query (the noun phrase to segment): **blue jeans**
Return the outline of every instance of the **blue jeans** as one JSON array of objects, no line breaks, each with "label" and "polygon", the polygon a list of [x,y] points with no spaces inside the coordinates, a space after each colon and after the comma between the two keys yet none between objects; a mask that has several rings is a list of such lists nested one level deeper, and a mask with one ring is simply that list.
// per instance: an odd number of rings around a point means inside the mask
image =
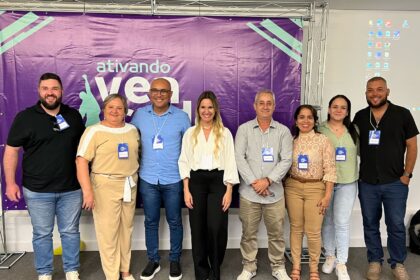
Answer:
[{"label": "blue jeans", "polygon": [[159,233],[160,211],[161,202],[163,201],[167,221],[169,225],[170,233],[170,245],[169,260],[179,262],[182,249],[183,233],[183,229],[181,212],[183,196],[182,185],[181,181],[176,183],[163,185],[164,184],[151,184],[141,179],[139,185],[143,203],[145,218],[145,231],[148,260],[155,262],[160,262],[160,257],[158,252],[159,246]]},{"label": "blue jeans", "polygon": [[331,199],[330,204],[323,221],[322,236],[324,246],[327,256],[335,256],[335,251],[337,248],[337,262],[341,264],[346,264],[348,257],[349,242],[350,234],[350,221],[353,207],[357,192],[357,182],[346,184],[335,184],[334,191]]},{"label": "blue jeans", "polygon": [[406,211],[406,204],[409,190],[408,186],[403,184],[400,180],[391,183],[379,185],[374,185],[359,181],[359,196],[363,218],[364,234],[365,242],[367,249],[368,262],[378,262],[382,263],[384,255],[381,242],[380,227],[380,222],[382,215],[382,205],[383,205],[385,216],[385,222],[387,229],[387,246],[390,257],[387,262],[394,268],[397,262],[403,264],[407,256],[406,241],[406,229],[404,223],[404,219]]},{"label": "blue jeans", "polygon": [[79,221],[81,213],[82,199],[82,194],[81,190],[58,193],[45,193],[33,192],[23,187],[23,192],[30,216],[33,229],[33,240],[32,240],[34,252],[36,270],[39,275],[44,274],[52,275],[53,269],[53,240],[52,240],[55,216],[57,219],[57,224],[61,239],[62,249],[62,256],[64,272],[77,271],[80,265],[79,260],[80,244]]}]

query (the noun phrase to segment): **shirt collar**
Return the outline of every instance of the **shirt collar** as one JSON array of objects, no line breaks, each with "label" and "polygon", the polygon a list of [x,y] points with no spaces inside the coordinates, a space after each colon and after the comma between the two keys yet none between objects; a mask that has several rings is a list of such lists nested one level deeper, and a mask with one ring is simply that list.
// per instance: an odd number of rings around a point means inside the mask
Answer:
[{"label": "shirt collar", "polygon": [[[167,114],[172,114],[174,113],[174,109],[172,104],[170,104],[168,110],[161,115],[159,115],[159,116],[163,116]],[[157,116],[157,115],[153,110],[153,105],[151,104],[149,105],[148,106],[147,111],[151,114],[152,114]]]},{"label": "shirt collar", "polygon": [[312,138],[316,133],[314,129],[311,130],[311,131],[305,134],[299,133],[299,137],[298,138],[302,139],[306,139],[305,140],[309,138]]},{"label": "shirt collar", "polygon": [[[318,128],[320,129],[321,128],[325,128],[332,132],[333,132],[332,128],[329,126],[328,121],[325,121],[321,123]],[[347,130],[347,128],[344,124],[344,128],[346,132]]]},{"label": "shirt collar", "polygon": [[[388,105],[388,109],[392,107],[394,107],[394,105],[391,101],[387,100]],[[369,112],[371,109],[371,107],[369,106],[366,108]]]},{"label": "shirt collar", "polygon": [[[259,128],[259,124],[258,123],[257,118],[256,118],[252,120],[252,126],[255,130],[255,128]],[[270,124],[270,128],[273,129],[277,127],[274,125],[274,121],[275,120],[271,119]]]}]

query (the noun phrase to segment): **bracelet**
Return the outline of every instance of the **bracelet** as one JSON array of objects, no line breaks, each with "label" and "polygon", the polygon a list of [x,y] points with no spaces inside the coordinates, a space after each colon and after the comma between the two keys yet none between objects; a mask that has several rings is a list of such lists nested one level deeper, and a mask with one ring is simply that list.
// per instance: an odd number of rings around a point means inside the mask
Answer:
[{"label": "bracelet", "polygon": [[265,177],[265,178],[267,181],[269,186],[271,186],[271,183],[268,177]]}]

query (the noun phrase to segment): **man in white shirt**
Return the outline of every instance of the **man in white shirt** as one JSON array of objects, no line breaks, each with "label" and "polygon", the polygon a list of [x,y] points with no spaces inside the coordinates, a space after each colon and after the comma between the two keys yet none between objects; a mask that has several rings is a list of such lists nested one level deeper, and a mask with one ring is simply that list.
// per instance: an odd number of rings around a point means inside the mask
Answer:
[{"label": "man in white shirt", "polygon": [[284,261],[285,244],[283,230],[283,226],[285,214],[285,201],[282,180],[292,164],[292,154],[293,140],[289,129],[272,118],[275,107],[275,94],[269,90],[260,90],[255,97],[254,107],[257,117],[241,125],[237,132],[235,140],[235,153],[237,165],[241,180],[239,189],[240,197],[240,207],[239,214],[243,229],[240,247],[243,258],[243,270],[236,280],[248,280],[256,275],[257,265],[256,255],[258,250],[257,239],[258,228],[262,217],[266,226],[268,238],[268,252],[273,278],[284,280],[290,280],[285,270]]}]

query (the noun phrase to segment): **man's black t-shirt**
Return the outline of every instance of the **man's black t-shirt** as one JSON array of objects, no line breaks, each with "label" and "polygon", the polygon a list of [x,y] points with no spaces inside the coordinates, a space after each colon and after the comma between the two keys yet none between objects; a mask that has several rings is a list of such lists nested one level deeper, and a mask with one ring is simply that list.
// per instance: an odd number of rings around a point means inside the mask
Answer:
[{"label": "man's black t-shirt", "polygon": [[81,188],[76,177],[76,170],[75,161],[78,143],[84,129],[83,121],[78,111],[62,103],[59,112],[70,126],[66,129],[59,131],[55,117],[47,114],[39,103],[22,111],[17,114],[14,120],[9,133],[7,141],[7,145],[15,147],[23,147],[24,152],[22,165],[23,173],[23,178],[22,185],[32,191],[37,192],[63,192],[75,190]]},{"label": "man's black t-shirt", "polygon": [[388,102],[389,106],[380,121],[377,129],[380,133],[379,145],[369,145],[369,131],[374,130],[376,123],[375,119],[369,107],[368,107],[357,112],[353,121],[360,130],[360,174],[359,178],[363,181],[370,184],[384,184],[393,182],[397,180],[403,175],[404,169],[404,156],[406,149],[406,140],[415,136],[419,133],[410,111],[405,108],[398,106]]}]

